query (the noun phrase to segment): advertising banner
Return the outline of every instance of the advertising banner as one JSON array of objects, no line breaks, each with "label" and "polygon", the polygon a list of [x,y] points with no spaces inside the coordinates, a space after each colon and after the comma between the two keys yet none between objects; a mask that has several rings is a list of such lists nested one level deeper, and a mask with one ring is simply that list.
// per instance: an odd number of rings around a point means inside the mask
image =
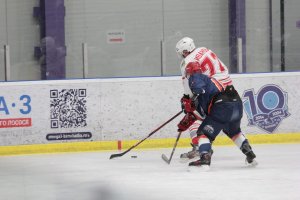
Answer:
[{"label": "advertising banner", "polygon": [[[181,110],[180,101],[183,90],[180,76],[173,77],[129,78],[74,80],[14,82],[0,83],[0,146],[31,144],[42,144],[81,141],[105,141],[141,139]],[[233,83],[242,98],[244,107],[244,116],[242,120],[242,131],[248,134],[267,134],[299,132],[300,128],[299,120],[300,106],[298,102],[300,94],[296,87],[300,84],[300,72],[289,73],[252,74],[232,75]],[[184,115],[181,115],[155,134],[152,138],[171,138],[175,136],[177,131],[177,124]],[[182,137],[189,137],[187,134]]]}]

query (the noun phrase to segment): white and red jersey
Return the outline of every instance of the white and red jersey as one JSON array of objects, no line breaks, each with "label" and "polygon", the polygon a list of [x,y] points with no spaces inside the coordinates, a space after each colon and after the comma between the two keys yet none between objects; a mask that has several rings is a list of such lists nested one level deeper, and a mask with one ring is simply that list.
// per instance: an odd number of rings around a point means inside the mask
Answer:
[{"label": "white and red jersey", "polygon": [[232,84],[232,81],[228,73],[228,69],[224,63],[219,59],[213,51],[204,47],[199,47],[201,48],[197,48],[192,52],[185,58],[183,60],[181,64],[181,70],[183,82],[184,90],[184,94],[189,94],[187,95],[193,96],[192,93],[189,88],[188,79],[186,72],[186,67],[190,64],[188,63],[193,63],[195,62],[199,65],[198,70],[203,74],[216,79],[217,80],[225,87]]}]

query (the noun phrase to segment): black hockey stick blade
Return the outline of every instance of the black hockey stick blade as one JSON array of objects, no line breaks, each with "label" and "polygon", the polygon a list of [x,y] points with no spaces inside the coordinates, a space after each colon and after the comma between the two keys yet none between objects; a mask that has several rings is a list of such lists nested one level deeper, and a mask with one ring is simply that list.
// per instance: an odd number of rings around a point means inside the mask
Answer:
[{"label": "black hockey stick blade", "polygon": [[110,159],[116,158],[117,157],[121,157],[122,156],[131,150],[133,148],[128,149],[127,151],[120,153],[116,154],[112,154],[110,157]]},{"label": "black hockey stick blade", "polygon": [[118,153],[120,154],[112,154],[110,157],[110,159],[117,158],[115,157],[120,157],[124,154],[122,153]]},{"label": "black hockey stick blade", "polygon": [[168,164],[170,164],[170,158],[169,160],[165,154],[162,154],[162,159]]}]

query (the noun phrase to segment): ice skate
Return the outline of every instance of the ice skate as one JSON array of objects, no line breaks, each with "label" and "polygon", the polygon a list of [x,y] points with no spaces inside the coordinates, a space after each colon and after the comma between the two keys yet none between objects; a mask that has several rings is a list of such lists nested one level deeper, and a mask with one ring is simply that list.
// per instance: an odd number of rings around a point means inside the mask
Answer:
[{"label": "ice skate", "polygon": [[192,150],[186,153],[181,154],[180,157],[180,162],[184,163],[192,159],[200,157],[200,154],[198,150],[199,148],[198,146],[191,143],[192,149]]},{"label": "ice skate", "polygon": [[245,142],[242,146],[241,148],[242,152],[246,155],[245,164],[248,166],[254,166],[258,165],[257,161],[255,160],[256,156],[253,151],[251,147],[248,142]]},{"label": "ice skate", "polygon": [[[185,163],[189,161],[193,160],[200,157],[199,148],[198,146],[191,143],[192,149],[192,150],[186,153],[181,154],[180,157],[180,162]],[[209,152],[210,156],[212,156],[213,152],[212,148]]]},{"label": "ice skate", "polygon": [[251,151],[246,154],[245,164],[248,166],[253,166],[253,167],[259,164],[258,163],[256,160],[255,161],[256,155],[252,152],[254,151]]},{"label": "ice skate", "polygon": [[189,163],[189,169],[190,171],[194,171],[195,168],[200,168],[202,172],[203,171],[206,171],[210,169],[211,158],[211,154],[209,153],[205,153],[201,155],[200,159]]}]

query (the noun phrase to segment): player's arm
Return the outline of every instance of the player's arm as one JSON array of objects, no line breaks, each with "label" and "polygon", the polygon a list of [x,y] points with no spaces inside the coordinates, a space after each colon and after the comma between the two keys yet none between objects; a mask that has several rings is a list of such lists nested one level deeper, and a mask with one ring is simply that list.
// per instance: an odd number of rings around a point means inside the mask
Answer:
[{"label": "player's arm", "polygon": [[210,79],[208,77],[204,75],[199,73],[194,73],[196,74],[192,74],[189,79],[189,84],[190,88],[194,95],[200,95],[205,93],[205,90],[207,83],[208,80],[206,79]]}]

